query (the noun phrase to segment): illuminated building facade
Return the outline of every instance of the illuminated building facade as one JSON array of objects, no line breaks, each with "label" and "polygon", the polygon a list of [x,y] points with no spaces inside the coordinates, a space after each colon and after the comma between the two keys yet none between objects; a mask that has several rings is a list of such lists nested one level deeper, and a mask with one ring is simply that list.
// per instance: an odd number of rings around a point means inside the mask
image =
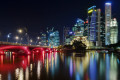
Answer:
[{"label": "illuminated building facade", "polygon": [[89,27],[88,32],[89,36],[88,34],[89,40],[90,41],[92,41],[95,45],[96,41],[96,16],[97,18],[96,10],[96,6],[91,6],[93,7],[88,8],[88,21]]},{"label": "illuminated building facade", "polygon": [[84,30],[84,21],[83,20],[78,18],[76,22],[76,23],[72,29],[75,34],[75,36],[83,36]]},{"label": "illuminated building facade", "polygon": [[118,24],[116,18],[112,19],[111,20],[110,33],[110,38],[111,44],[114,44],[118,42]]},{"label": "illuminated building facade", "polygon": [[63,30],[63,46],[65,44],[69,44],[70,41],[68,40],[69,36],[70,28],[68,27],[64,27]]},{"label": "illuminated building facade", "polygon": [[111,17],[111,3],[105,3],[105,45],[110,45],[111,44],[110,41],[110,29]]},{"label": "illuminated building facade", "polygon": [[73,40],[74,36],[74,32],[73,31],[69,31],[67,36],[66,37],[65,43],[66,45],[70,45],[72,40]]},{"label": "illuminated building facade", "polygon": [[97,20],[96,27],[97,39],[96,46],[102,47],[100,46],[105,46],[105,28],[104,19],[105,19],[103,14],[101,13],[101,9],[97,9],[96,13],[97,11]]},{"label": "illuminated building facade", "polygon": [[84,33],[88,33],[88,39],[90,42],[91,43],[92,41],[93,44],[89,46],[96,46],[100,47],[105,45],[105,23],[104,25],[105,20],[103,19],[105,19],[103,14],[101,13],[101,9],[96,9],[96,6],[91,6],[93,7],[88,8],[88,23],[87,25],[85,21],[85,26],[86,28],[88,25],[88,29],[86,30],[89,30]]},{"label": "illuminated building facade", "polygon": [[42,40],[38,43],[42,46],[47,46],[47,37],[45,33],[41,33],[40,39]]},{"label": "illuminated building facade", "polygon": [[57,47],[60,45],[60,41],[59,32],[57,31],[53,31],[53,29],[52,29],[48,31],[47,30],[48,36],[48,46],[52,47],[50,48]]},{"label": "illuminated building facade", "polygon": [[84,31],[83,36],[89,36],[88,32],[89,30],[89,26],[88,21],[87,19],[84,23]]},{"label": "illuminated building facade", "polygon": [[81,19],[78,18],[76,22],[76,23],[72,29],[73,33],[74,32],[72,36],[71,35],[71,40],[73,40],[69,43],[72,44],[73,44],[74,40],[81,41],[88,47],[89,46],[88,35],[88,20],[85,21],[85,22]]}]

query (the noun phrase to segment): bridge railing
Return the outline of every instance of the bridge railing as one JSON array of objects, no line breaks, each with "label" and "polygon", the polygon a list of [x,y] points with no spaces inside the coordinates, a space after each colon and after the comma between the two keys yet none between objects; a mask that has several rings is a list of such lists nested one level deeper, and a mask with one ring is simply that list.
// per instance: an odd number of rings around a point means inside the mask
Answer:
[{"label": "bridge railing", "polygon": [[49,46],[45,46],[35,45],[30,45],[26,44],[16,43],[6,42],[0,41],[0,45],[13,45],[22,46],[26,46],[35,47],[39,47],[50,48]]}]

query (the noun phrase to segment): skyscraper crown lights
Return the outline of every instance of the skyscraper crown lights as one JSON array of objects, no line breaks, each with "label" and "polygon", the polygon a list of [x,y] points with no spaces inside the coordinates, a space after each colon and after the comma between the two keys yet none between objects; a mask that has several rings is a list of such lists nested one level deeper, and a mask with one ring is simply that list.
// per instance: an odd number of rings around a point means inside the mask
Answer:
[{"label": "skyscraper crown lights", "polygon": [[110,2],[108,2],[104,4],[108,5],[112,5],[111,4]]},{"label": "skyscraper crown lights", "polygon": [[94,8],[96,8],[96,6],[93,6],[87,9],[90,10]]},{"label": "skyscraper crown lights", "polygon": [[83,20],[78,18],[77,21],[77,23],[84,23],[84,21]]}]

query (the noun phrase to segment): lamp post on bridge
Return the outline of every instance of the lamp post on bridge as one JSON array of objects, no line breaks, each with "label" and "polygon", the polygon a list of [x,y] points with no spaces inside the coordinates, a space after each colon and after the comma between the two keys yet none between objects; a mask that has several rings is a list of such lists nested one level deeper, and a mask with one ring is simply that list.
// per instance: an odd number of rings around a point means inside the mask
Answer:
[{"label": "lamp post on bridge", "polygon": [[31,38],[30,41],[30,45],[32,45],[33,40]]},{"label": "lamp post on bridge", "polygon": [[30,42],[32,41],[30,41],[28,33],[26,33],[27,37],[28,46],[29,44],[30,46]]},{"label": "lamp post on bridge", "polygon": [[[22,34],[23,33],[23,29],[19,29],[16,31],[20,34]],[[20,44],[22,40],[22,39],[21,35],[20,38]]]},{"label": "lamp post on bridge", "polygon": [[[16,31],[20,34],[21,34],[21,37],[22,35],[23,34],[25,34],[27,38],[27,42],[29,46],[30,42],[29,36],[27,30],[27,28],[25,26],[24,28],[20,28]],[[21,38],[20,42],[20,44],[23,38],[22,37],[19,38]]]},{"label": "lamp post on bridge", "polygon": [[8,43],[8,39],[11,37],[9,36],[13,33],[9,33],[7,36],[7,41]]},{"label": "lamp post on bridge", "polygon": [[36,44],[34,45],[37,45],[37,43],[40,39],[39,35],[37,38]]},{"label": "lamp post on bridge", "polygon": [[16,43],[18,43],[19,37],[17,36],[14,38],[16,39]]}]

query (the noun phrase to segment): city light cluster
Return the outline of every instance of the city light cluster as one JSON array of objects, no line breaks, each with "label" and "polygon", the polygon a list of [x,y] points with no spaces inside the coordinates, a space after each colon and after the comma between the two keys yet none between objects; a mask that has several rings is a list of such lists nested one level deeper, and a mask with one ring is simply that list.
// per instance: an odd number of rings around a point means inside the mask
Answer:
[{"label": "city light cluster", "polygon": [[74,40],[82,41],[87,47],[87,48],[94,47],[104,47],[105,45],[116,44],[118,41],[118,23],[116,18],[112,18],[113,16],[112,17],[111,3],[105,3],[105,13],[102,13],[101,9],[97,9],[96,5],[89,8],[88,9],[87,15],[88,15],[85,21],[79,18],[77,20],[75,24],[72,28],[72,30],[68,27],[64,27],[64,32],[63,30],[64,34],[63,32],[64,37],[63,40],[65,45],[73,45],[71,44],[75,41]]}]

